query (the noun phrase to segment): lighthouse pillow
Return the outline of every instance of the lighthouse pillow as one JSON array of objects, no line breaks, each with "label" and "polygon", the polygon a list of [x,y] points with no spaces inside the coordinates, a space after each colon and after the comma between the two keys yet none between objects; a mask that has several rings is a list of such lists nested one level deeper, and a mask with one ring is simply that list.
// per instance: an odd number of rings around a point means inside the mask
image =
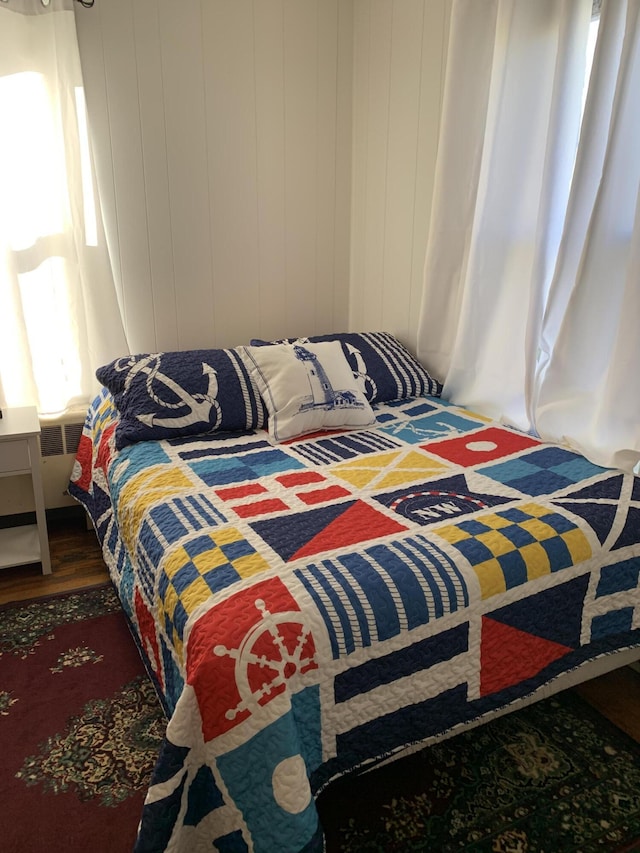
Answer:
[{"label": "lighthouse pillow", "polygon": [[366,398],[355,382],[353,374],[338,342],[281,344],[265,347],[242,347],[238,348],[268,410],[268,426],[270,435],[278,441],[321,430],[362,428],[375,424],[375,416]]}]

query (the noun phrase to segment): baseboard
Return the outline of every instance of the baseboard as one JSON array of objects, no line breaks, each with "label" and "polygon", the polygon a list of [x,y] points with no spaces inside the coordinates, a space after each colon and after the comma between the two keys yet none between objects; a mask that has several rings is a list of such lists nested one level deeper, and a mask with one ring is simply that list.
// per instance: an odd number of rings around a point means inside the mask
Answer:
[{"label": "baseboard", "polygon": [[[57,523],[69,520],[84,519],[86,513],[83,507],[78,504],[72,506],[55,508],[46,510],[46,515],[47,523]],[[27,525],[36,523],[36,517],[35,512],[27,512],[22,513],[0,516],[0,529],[17,526]]]}]

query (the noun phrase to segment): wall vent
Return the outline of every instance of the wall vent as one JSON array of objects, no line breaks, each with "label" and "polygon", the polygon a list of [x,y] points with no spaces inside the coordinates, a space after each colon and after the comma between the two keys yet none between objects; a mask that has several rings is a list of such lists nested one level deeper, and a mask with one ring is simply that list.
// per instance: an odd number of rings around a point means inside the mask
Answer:
[{"label": "wall vent", "polygon": [[55,456],[64,454],[64,448],[63,433],[61,425],[55,425],[51,426],[41,427],[40,440],[41,453],[43,457]]},{"label": "wall vent", "polygon": [[61,423],[46,425],[41,425],[40,441],[41,453],[42,457],[49,457],[70,454],[75,455],[82,434],[83,426],[83,422],[76,423]]},{"label": "wall vent", "polygon": [[82,433],[86,411],[80,408],[72,409],[53,419],[42,418],[40,422],[40,440],[43,488],[46,508],[51,509],[73,505],[74,501],[68,494],[69,481],[73,468],[74,460]]},{"label": "wall vent", "polygon": [[67,453],[76,454],[80,440],[83,431],[84,421],[77,423],[66,423],[64,426],[64,432],[65,448]]}]

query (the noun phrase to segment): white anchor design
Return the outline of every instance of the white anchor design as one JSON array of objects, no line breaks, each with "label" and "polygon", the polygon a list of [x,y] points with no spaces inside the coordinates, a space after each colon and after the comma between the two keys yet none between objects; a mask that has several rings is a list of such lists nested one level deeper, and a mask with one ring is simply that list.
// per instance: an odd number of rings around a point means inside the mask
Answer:
[{"label": "white anchor design", "polygon": [[[372,377],[368,375],[365,361],[360,350],[355,347],[351,344],[347,342],[346,346],[348,353],[350,363],[354,377],[358,382],[362,391],[369,400],[374,399],[377,394],[377,387]],[[370,395],[366,392],[369,386],[371,390]],[[355,367],[353,367],[353,362],[355,362]]]},{"label": "white anchor design", "polygon": [[[125,366],[130,369],[125,382],[124,394],[128,392],[135,377],[141,373],[146,375],[146,385],[148,394],[157,405],[165,409],[177,410],[186,406],[190,410],[182,416],[171,418],[164,418],[155,413],[138,414],[137,419],[146,426],[163,426],[177,428],[201,422],[215,426],[221,418],[221,409],[217,399],[218,383],[215,369],[210,365],[202,363],[202,374],[207,377],[208,383],[207,393],[189,394],[181,385],[160,371],[162,353],[147,356],[132,364],[130,360]],[[180,402],[170,403],[162,399],[153,391],[153,386],[156,381],[168,388],[177,396]],[[211,422],[211,410],[216,412],[215,422]],[[121,369],[119,364],[116,369]]]}]

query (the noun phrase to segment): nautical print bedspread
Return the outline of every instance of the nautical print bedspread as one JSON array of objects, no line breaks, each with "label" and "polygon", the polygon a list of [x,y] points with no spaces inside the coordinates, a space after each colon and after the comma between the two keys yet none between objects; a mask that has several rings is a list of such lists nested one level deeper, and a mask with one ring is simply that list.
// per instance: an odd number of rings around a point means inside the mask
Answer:
[{"label": "nautical print bedspread", "polygon": [[104,393],[89,413],[70,488],[93,516],[114,582],[163,693],[171,720],[143,815],[137,850],[299,851],[323,849],[313,797],[332,779],[354,768],[365,768],[411,744],[427,742],[460,725],[490,714],[585,661],[640,642],[640,479],[597,467],[569,450],[545,444],[435,398],[416,398],[376,407],[377,428],[313,435],[274,445],[266,432],[212,434],[205,437],[141,443],[114,452],[115,410]]}]

